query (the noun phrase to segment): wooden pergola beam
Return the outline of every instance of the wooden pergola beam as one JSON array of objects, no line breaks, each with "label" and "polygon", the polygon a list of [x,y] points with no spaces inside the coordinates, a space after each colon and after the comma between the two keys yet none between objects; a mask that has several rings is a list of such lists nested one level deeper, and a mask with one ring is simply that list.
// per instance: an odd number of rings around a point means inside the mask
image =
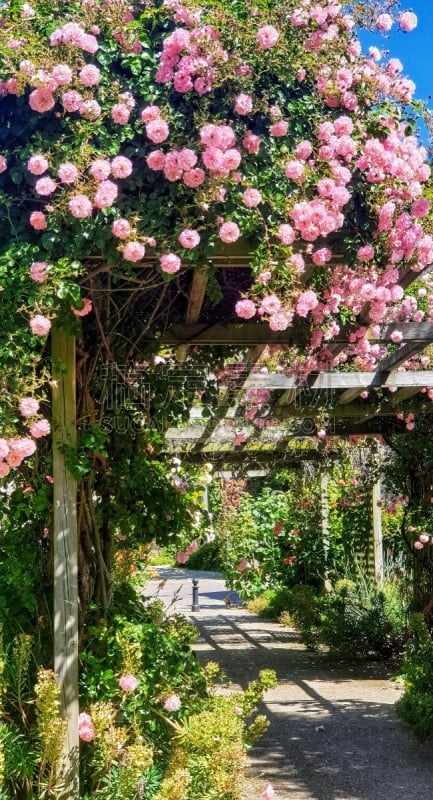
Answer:
[{"label": "wooden pergola beam", "polygon": [[[207,324],[198,322],[197,307],[198,303],[196,297],[201,289],[201,273],[196,273],[198,277],[195,285],[193,302],[193,292],[191,296],[191,303],[188,307],[185,324],[173,325],[161,334],[159,340],[163,344],[170,345],[189,344],[199,346],[214,346],[218,345],[237,346],[269,345],[276,344],[287,345],[296,344],[302,334],[296,328],[292,327],[284,331],[272,332],[266,322],[242,322],[238,320],[231,320],[224,323]],[[428,322],[420,323],[405,323],[382,326],[377,337],[367,333],[367,339],[376,343],[382,344],[391,343],[391,333],[397,329],[402,335],[402,342],[412,343],[417,346],[426,346],[433,342],[433,323]],[[343,333],[334,338],[333,343],[345,346],[349,344],[348,334]],[[193,313],[196,313],[196,320],[193,319]],[[205,292],[204,285],[203,298]]]}]

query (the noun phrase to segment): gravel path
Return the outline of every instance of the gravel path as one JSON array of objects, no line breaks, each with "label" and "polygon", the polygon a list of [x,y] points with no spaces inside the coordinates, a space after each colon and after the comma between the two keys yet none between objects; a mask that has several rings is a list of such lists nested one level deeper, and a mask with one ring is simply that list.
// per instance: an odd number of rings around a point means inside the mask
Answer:
[{"label": "gravel path", "polygon": [[[266,694],[263,710],[270,722],[269,729],[250,753],[252,774],[260,778],[261,788],[269,781],[276,791],[276,800],[433,800],[433,764],[430,745],[417,743],[395,715],[393,705],[401,692],[384,666],[375,664],[353,669],[326,664],[323,660],[307,652],[299,642],[296,633],[275,623],[266,622],[241,608],[236,594],[228,591],[218,574],[158,568],[159,580],[165,584],[158,589],[158,581],[149,581],[145,593],[157,593],[170,609],[187,616],[198,626],[200,637],[194,648],[203,664],[210,660],[219,662],[234,687],[243,687],[263,669],[275,669],[279,685]],[[199,579],[199,611],[192,612],[192,578]],[[245,800],[253,800],[260,796],[252,783]]]}]

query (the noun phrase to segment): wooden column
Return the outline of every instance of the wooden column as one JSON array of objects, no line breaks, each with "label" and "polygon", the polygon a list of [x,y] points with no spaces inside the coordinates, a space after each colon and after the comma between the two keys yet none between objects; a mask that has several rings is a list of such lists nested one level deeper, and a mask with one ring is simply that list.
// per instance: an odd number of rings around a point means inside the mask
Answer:
[{"label": "wooden column", "polygon": [[376,584],[379,588],[383,585],[384,575],[383,548],[382,526],[381,509],[381,483],[379,478],[372,486],[372,521],[373,533],[374,555],[374,567]]},{"label": "wooden column", "polygon": [[67,459],[64,448],[74,447],[76,436],[75,349],[75,340],[73,336],[58,330],[53,330],[52,338],[53,390],[52,388],[54,508],[53,517],[54,575],[54,666],[61,692],[61,715],[67,719],[67,736],[61,774],[64,789],[60,796],[62,800],[75,800],[79,797],[78,678],[78,601],[77,518],[77,484],[67,468]]},{"label": "wooden column", "polygon": [[326,591],[330,591],[331,587],[328,572],[329,550],[329,518],[328,495],[329,474],[326,472],[321,472],[321,516],[322,536],[324,560],[324,583]]}]

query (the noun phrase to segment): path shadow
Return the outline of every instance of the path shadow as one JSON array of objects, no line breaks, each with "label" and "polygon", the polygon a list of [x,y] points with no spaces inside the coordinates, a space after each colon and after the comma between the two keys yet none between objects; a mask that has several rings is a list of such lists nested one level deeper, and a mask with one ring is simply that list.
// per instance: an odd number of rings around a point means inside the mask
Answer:
[{"label": "path shadow", "polygon": [[391,670],[384,664],[366,664],[355,667],[329,663],[308,652],[299,643],[295,631],[279,630],[279,626],[265,623],[250,615],[229,611],[216,616],[190,615],[201,636],[195,648],[201,662],[217,661],[230,681],[243,689],[263,669],[275,669],[278,679],[277,689],[268,692],[262,710],[271,722],[268,730],[251,751],[254,771],[273,784],[279,800],[433,800],[433,771],[429,746],[417,743],[395,715],[393,705],[398,693],[387,680]]}]

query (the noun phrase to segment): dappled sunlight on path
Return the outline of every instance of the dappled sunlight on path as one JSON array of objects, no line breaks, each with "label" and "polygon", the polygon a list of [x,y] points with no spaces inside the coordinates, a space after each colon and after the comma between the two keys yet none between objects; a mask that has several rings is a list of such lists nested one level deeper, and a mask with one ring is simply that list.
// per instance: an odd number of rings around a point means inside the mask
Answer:
[{"label": "dappled sunlight on path", "polygon": [[[392,706],[401,692],[384,665],[372,664],[352,668],[328,663],[305,650],[294,631],[251,615],[235,603],[237,597],[225,589],[224,583],[213,574],[208,580],[203,573],[189,573],[186,581],[184,571],[181,577],[168,579],[163,588],[165,603],[182,584],[175,610],[186,614],[198,627],[201,636],[194,647],[201,662],[217,661],[234,687],[245,687],[249,681],[255,679],[261,669],[275,669],[279,685],[266,693],[263,710],[270,722],[269,729],[250,752],[253,773],[274,785],[277,800],[433,800],[433,769],[430,746],[417,743],[396,717]],[[194,575],[200,579],[200,612],[191,612],[191,586]],[[227,594],[232,595],[233,604],[227,605]],[[160,570],[159,577],[164,578],[164,570]]]}]

